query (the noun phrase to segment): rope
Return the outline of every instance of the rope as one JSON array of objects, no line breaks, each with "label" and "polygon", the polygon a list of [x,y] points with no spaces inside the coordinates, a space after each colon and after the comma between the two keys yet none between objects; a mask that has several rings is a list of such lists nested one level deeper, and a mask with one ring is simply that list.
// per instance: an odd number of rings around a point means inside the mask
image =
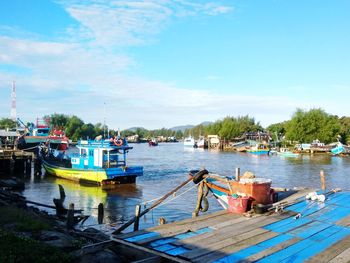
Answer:
[{"label": "rope", "polygon": [[178,195],[177,195],[173,198],[169,200],[162,203],[163,204],[158,205],[158,207],[160,207],[174,200],[183,195],[194,188],[195,187],[198,185],[194,184],[193,186],[186,190],[182,193]]}]

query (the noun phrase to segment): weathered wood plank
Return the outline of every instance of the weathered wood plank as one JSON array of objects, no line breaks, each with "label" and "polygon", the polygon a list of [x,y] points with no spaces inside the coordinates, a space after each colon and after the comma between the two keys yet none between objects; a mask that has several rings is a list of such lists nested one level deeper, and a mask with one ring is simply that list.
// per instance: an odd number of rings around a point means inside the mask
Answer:
[{"label": "weathered wood plank", "polygon": [[226,245],[221,245],[222,248],[208,250],[208,253],[205,255],[202,254],[195,258],[191,258],[191,261],[196,262],[210,262],[218,259],[248,247],[269,239],[274,237],[278,235],[277,233],[272,232],[261,229],[257,229],[254,231],[262,231],[262,233],[258,235],[254,235],[251,237],[243,240],[237,243],[227,242],[226,241]]},{"label": "weathered wood plank", "polygon": [[333,263],[346,263],[350,262],[350,248],[347,249],[337,256],[330,261],[328,262]]},{"label": "weathered wood plank", "polygon": [[[245,220],[236,224],[231,224],[227,226],[217,229],[210,233],[206,233],[205,236],[202,235],[198,237],[191,238],[187,240],[183,240],[181,243],[186,245],[186,247],[193,249],[198,249],[198,243],[200,248],[204,248],[209,249],[214,246],[218,243],[222,242],[223,240],[230,239],[233,235],[237,235],[254,230],[255,229],[259,228],[277,221],[285,217],[289,217],[291,214],[287,213],[283,215],[267,216],[260,216],[252,218],[245,218]],[[176,244],[180,244],[180,242],[176,242]]]},{"label": "weathered wood plank", "polygon": [[348,217],[345,217],[342,219],[336,222],[337,225],[346,226],[350,226],[350,215],[346,216]]},{"label": "weathered wood plank", "polygon": [[[339,255],[340,256],[345,250],[350,249],[350,237],[347,237],[333,245],[322,252],[311,258],[307,261],[305,261],[309,263],[326,262],[331,261]],[[349,262],[350,258],[350,256],[349,255],[348,260],[344,262]],[[338,261],[333,261],[336,262]]]}]

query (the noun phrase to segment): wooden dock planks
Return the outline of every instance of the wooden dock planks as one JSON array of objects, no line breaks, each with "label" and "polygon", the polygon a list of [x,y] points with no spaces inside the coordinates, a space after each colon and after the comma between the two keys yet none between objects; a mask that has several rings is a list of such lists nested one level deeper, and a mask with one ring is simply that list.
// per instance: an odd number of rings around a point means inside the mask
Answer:
[{"label": "wooden dock planks", "polygon": [[[315,201],[302,200],[286,208],[284,214],[259,215],[248,218],[238,215],[221,212],[160,226],[137,232],[116,236],[117,240],[133,243],[133,247],[142,247],[148,250],[163,254],[168,258],[185,262],[306,262],[347,262],[350,255],[350,193],[336,193],[329,196],[325,203],[319,203]],[[298,218],[294,217],[298,212],[302,216]]]}]

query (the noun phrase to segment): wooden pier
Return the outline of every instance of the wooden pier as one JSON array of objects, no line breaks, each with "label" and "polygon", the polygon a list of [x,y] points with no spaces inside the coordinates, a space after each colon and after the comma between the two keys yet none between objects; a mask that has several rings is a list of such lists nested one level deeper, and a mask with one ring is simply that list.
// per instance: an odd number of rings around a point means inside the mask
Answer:
[{"label": "wooden pier", "polygon": [[350,258],[350,192],[329,192],[325,202],[306,200],[305,196],[309,191],[301,191],[276,204],[268,214],[248,214],[244,215],[234,214],[222,211],[202,216],[134,232],[112,236],[111,247],[119,251],[128,251],[127,261],[144,262],[338,262],[349,262]]},{"label": "wooden pier", "polygon": [[0,148],[0,172],[4,172],[9,174],[13,172],[17,174],[25,174],[23,173],[29,174],[31,173],[32,161],[34,161],[35,157],[34,153],[28,152],[22,150],[18,150],[9,148]]}]

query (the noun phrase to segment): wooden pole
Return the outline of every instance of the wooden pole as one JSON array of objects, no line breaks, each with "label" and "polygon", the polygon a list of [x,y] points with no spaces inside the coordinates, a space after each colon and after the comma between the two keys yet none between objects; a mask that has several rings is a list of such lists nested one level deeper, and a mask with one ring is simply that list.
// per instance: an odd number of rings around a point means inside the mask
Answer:
[{"label": "wooden pole", "polygon": [[[166,194],[161,198],[159,199],[153,204],[151,206],[140,213],[139,217],[141,217],[157,206],[170,196],[176,192],[181,188],[191,181],[192,181],[192,177],[189,178],[174,189]],[[116,230],[111,234],[118,234],[129,226],[134,222],[136,218],[134,217]]]},{"label": "wooden pole", "polygon": [[326,190],[326,188],[325,175],[323,170],[321,170],[320,173],[321,189],[322,187],[323,192],[327,191]]},{"label": "wooden pole", "polygon": [[103,203],[100,203],[98,206],[98,224],[102,224],[103,223],[104,211],[104,207]]},{"label": "wooden pole", "polygon": [[67,229],[72,229],[74,225],[74,203],[71,203],[70,202],[68,211],[67,216]]},{"label": "wooden pole", "polygon": [[136,205],[135,210],[135,218],[134,227],[134,231],[137,231],[139,228],[139,221],[141,209],[141,206],[140,205]]},{"label": "wooden pole", "polygon": [[240,169],[238,166],[235,170],[235,173],[236,181],[240,181]]}]

